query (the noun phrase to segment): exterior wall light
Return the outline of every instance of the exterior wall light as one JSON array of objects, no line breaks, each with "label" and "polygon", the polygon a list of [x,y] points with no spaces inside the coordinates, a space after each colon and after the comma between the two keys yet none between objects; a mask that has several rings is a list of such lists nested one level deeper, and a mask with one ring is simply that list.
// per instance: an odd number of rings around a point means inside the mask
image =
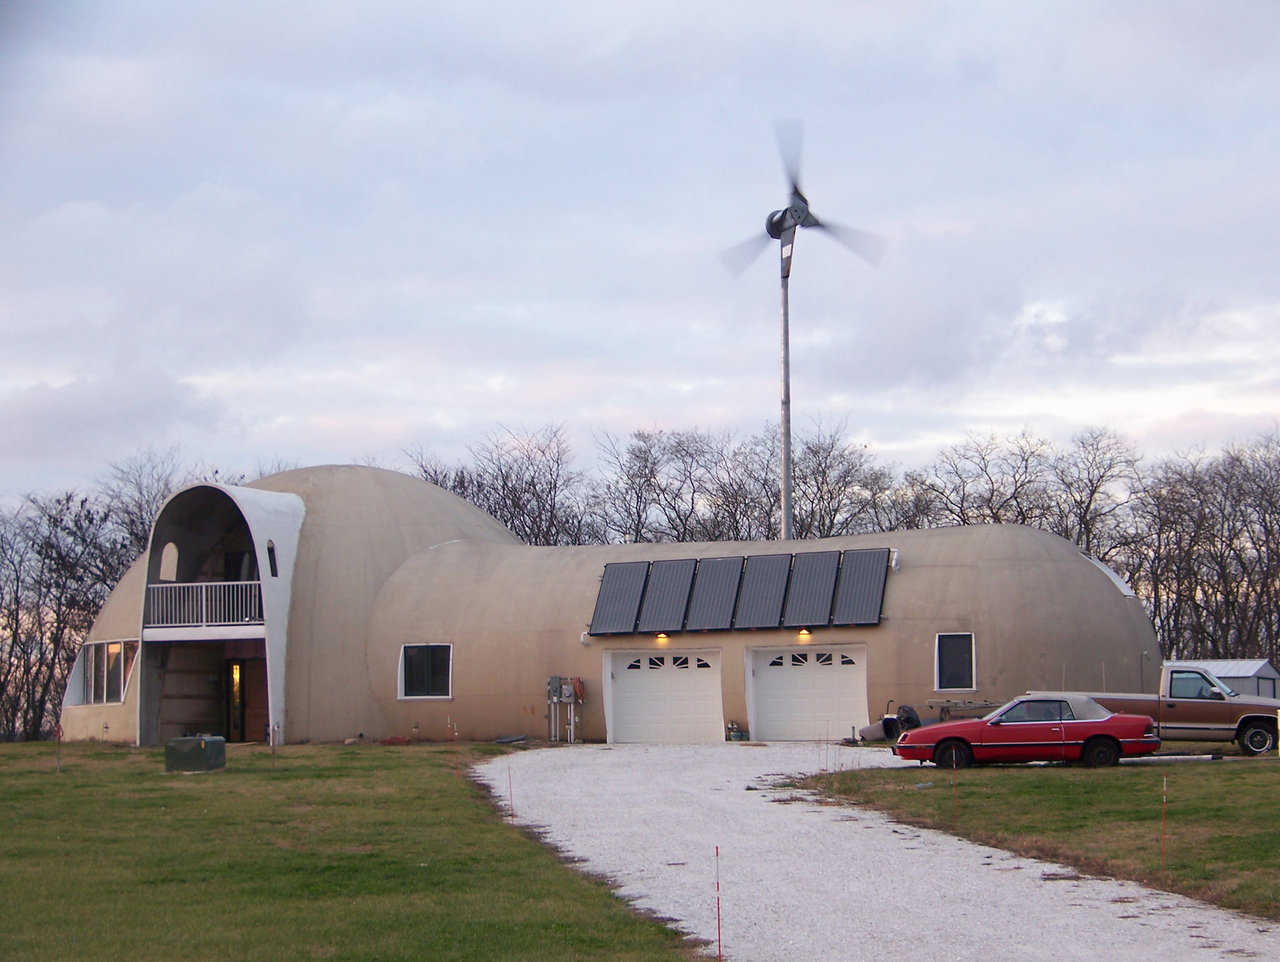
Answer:
[{"label": "exterior wall light", "polygon": [[664,632],[659,632],[656,636],[656,643],[660,646],[665,646],[669,641],[668,635]]},{"label": "exterior wall light", "polygon": [[808,643],[811,636],[809,630],[806,628],[801,628],[798,634],[798,640],[800,644]]}]

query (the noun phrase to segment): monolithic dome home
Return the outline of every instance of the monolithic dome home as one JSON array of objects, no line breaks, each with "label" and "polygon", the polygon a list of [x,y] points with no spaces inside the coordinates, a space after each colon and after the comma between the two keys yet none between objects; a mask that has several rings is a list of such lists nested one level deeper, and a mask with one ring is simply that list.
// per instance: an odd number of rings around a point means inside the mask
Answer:
[{"label": "monolithic dome home", "polygon": [[243,486],[200,484],[174,494],[155,521],[149,548],[109,596],[71,673],[61,719],[65,737],[156,744],[186,733],[222,734],[230,740],[327,741],[356,736],[485,739],[511,734],[547,735],[549,677],[581,678],[582,704],[562,707],[585,740],[679,742],[722,741],[729,724],[762,740],[840,738],[880,716],[891,701],[928,715],[969,703],[996,702],[1031,688],[1136,688],[1143,650],[1156,651],[1153,631],[1139,602],[1115,574],[1057,536],[1018,526],[945,528],[810,541],[526,547],[488,515],[448,492],[406,475],[368,467],[330,466],[289,471]]}]

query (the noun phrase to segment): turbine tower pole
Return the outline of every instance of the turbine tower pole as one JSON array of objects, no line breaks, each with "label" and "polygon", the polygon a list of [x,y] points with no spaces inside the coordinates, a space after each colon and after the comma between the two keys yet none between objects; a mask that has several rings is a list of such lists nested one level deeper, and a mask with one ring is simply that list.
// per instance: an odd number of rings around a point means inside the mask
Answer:
[{"label": "turbine tower pole", "polygon": [[790,400],[789,317],[789,279],[794,241],[795,229],[791,228],[783,232],[780,238],[781,264],[781,373],[782,377],[781,404],[781,540],[793,540],[792,469]]}]

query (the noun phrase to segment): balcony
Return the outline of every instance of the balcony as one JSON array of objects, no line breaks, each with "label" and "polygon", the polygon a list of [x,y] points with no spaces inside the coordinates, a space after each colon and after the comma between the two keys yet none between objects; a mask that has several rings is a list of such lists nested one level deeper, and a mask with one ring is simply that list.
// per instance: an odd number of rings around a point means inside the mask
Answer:
[{"label": "balcony", "polygon": [[217,628],[264,624],[260,581],[152,584],[147,586],[143,628]]}]

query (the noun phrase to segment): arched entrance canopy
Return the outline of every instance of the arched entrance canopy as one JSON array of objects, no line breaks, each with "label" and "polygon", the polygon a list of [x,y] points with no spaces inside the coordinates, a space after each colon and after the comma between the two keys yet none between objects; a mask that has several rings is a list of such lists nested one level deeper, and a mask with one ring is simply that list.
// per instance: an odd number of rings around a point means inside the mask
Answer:
[{"label": "arched entrance canopy", "polygon": [[[266,658],[268,727],[271,741],[285,740],[285,679],[292,580],[305,507],[300,496],[233,485],[198,484],[179,491],[168,500],[153,524],[147,559],[147,600],[143,607],[142,643],[214,642],[247,637],[262,637]],[[144,717],[146,711],[158,712],[158,693],[149,699],[145,690],[139,701],[138,729],[141,742],[156,739],[156,719]]]}]

